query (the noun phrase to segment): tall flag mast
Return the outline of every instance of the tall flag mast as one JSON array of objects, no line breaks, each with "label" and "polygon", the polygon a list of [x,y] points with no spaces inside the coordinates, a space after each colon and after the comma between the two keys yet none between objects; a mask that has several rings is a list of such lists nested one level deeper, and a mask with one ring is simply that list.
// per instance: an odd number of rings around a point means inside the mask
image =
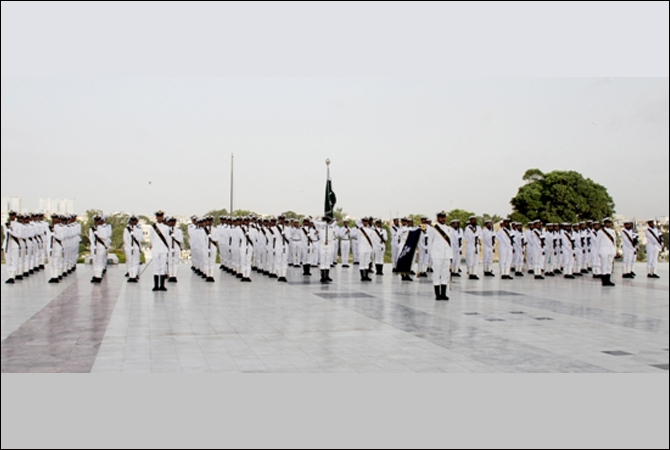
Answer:
[{"label": "tall flag mast", "polygon": [[325,197],[324,216],[331,220],[333,219],[334,215],[334,207],[337,200],[335,194],[332,189],[332,184],[329,170],[329,166],[331,162],[330,159],[326,159],[327,171],[327,180],[326,184]]}]

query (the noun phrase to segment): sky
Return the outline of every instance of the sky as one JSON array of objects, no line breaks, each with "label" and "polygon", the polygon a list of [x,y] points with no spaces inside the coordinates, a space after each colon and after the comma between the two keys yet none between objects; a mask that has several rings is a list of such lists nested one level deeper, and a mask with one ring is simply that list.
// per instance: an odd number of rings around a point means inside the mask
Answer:
[{"label": "sky", "polygon": [[575,170],[605,186],[615,201],[617,213],[637,218],[669,215],[669,18],[667,2],[364,2],[350,3],[324,2],[1,2],[1,197],[21,196],[25,209],[37,210],[39,198],[72,198],[77,212],[93,209],[149,214],[158,209],[182,216],[230,207],[230,154],[235,154],[234,207],[272,215],[289,210],[317,216],[323,210],[327,157],[339,206],[352,217],[421,214],[460,208],[480,214],[507,215],[526,169]]},{"label": "sky", "polygon": [[526,169],[575,170],[608,188],[620,214],[642,218],[668,215],[669,78],[529,78],[427,77],[341,78],[213,77],[191,78],[6,77],[2,79],[2,196],[21,196],[25,208],[36,209],[39,198],[72,198],[78,211],[89,209],[149,213],[159,208],[174,214],[189,215],[229,207],[231,154],[235,155],[234,207],[273,215],[287,210],[316,215],[322,210],[326,173],[325,158],[331,158],[331,175],[339,206],[352,216],[370,214],[381,217],[462,208],[473,212],[506,215]]}]

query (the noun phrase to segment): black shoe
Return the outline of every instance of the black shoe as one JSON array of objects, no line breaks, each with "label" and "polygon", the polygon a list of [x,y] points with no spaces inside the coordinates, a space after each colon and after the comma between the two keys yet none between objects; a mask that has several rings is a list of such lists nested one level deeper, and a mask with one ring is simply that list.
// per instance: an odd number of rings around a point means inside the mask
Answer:
[{"label": "black shoe", "polygon": [[631,274],[634,278],[635,277],[638,275],[636,273],[632,271]]},{"label": "black shoe", "polygon": [[576,272],[578,273],[573,273],[573,276],[578,277],[583,277],[583,274],[580,272]]},{"label": "black shoe", "polygon": [[160,283],[160,276],[156,275],[154,275],[154,286],[152,290],[153,291],[155,292],[160,290],[159,281]]},{"label": "black shoe", "polygon": [[167,282],[172,283],[177,283],[177,278],[175,277],[169,277],[167,280]]},{"label": "black shoe", "polygon": [[534,272],[533,270],[528,270],[527,273],[531,275],[535,273]]},{"label": "black shoe", "polygon": [[278,277],[278,275],[273,273],[274,274],[270,274],[269,277],[269,278],[273,279],[277,279]]},{"label": "black shoe", "polygon": [[52,278],[48,280],[49,285],[50,284],[59,283],[59,282],[56,278]]},{"label": "black shoe", "polygon": [[476,274],[473,274],[469,275],[469,280],[479,280],[479,278]]},{"label": "black shoe", "polygon": [[622,275],[622,278],[627,279],[632,279],[633,277],[633,275],[629,273],[627,273]]},{"label": "black shoe", "polygon": [[401,280],[402,281],[410,281],[410,282],[414,281],[410,276],[405,274],[406,275],[402,275]]},{"label": "black shoe", "polygon": [[428,273],[433,273],[434,271],[435,270],[431,267],[430,266],[427,270]]},{"label": "black shoe", "polygon": [[241,282],[249,282],[253,281],[251,279],[247,277],[243,277],[241,280]]},{"label": "black shoe", "polygon": [[287,279],[284,277],[279,277],[278,280],[278,282],[287,282]]},{"label": "black shoe", "polygon": [[167,276],[165,275],[161,275],[160,277],[159,275],[159,280],[160,284],[159,289],[161,291],[167,291],[167,288],[165,287],[165,283],[167,279]]},{"label": "black shoe", "polygon": [[611,275],[609,274],[607,275],[603,275],[602,278],[602,286],[607,286],[612,287],[616,285],[611,281]]},{"label": "black shoe", "polygon": [[660,279],[660,276],[656,274],[652,274],[651,277],[651,278],[656,279]]},{"label": "black shoe", "polygon": [[408,273],[411,275],[416,275],[415,271],[412,270]]},{"label": "black shoe", "polygon": [[503,275],[501,278],[501,279],[506,280],[513,280],[513,277],[510,275]]},{"label": "black shoe", "polygon": [[347,264],[345,264],[341,266],[343,267],[341,268],[349,268],[351,267]]},{"label": "black shoe", "polygon": [[243,275],[238,273],[238,274],[235,275],[236,278],[239,279],[243,278]]},{"label": "black shoe", "polygon": [[377,264],[375,265],[376,271],[376,275],[383,275],[383,265],[381,264]]},{"label": "black shoe", "polygon": [[579,272],[584,275],[589,273],[590,272],[586,269],[583,269]]},{"label": "black shoe", "polygon": [[571,274],[565,274],[564,277],[566,279],[575,279],[575,276]]},{"label": "black shoe", "polygon": [[436,301],[438,301],[442,299],[440,285],[435,285],[434,288],[435,295],[436,297]]},{"label": "black shoe", "polygon": [[452,273],[452,277],[459,278],[461,277],[460,273],[456,272],[454,273]]},{"label": "black shoe", "polygon": [[540,275],[535,275],[534,278],[536,280],[544,280],[545,278],[544,276]]},{"label": "black shoe", "polygon": [[[214,283],[215,281],[216,280],[212,277],[207,277],[206,280],[206,282],[210,283]],[[241,279],[241,276],[240,277]]]},{"label": "black shoe", "polygon": [[127,273],[125,273],[124,277],[128,278],[129,276],[129,274]]},{"label": "black shoe", "polygon": [[554,271],[554,275],[555,274],[557,275],[562,273],[562,270],[560,269],[555,269]]},{"label": "black shoe", "polygon": [[355,266],[360,265],[360,263],[358,262],[353,262],[354,267]]},{"label": "black shoe", "polygon": [[23,275],[17,275],[16,277],[15,275],[15,280],[20,281],[23,279]]},{"label": "black shoe", "polygon": [[550,271],[548,273],[547,271],[544,275],[549,277],[553,277],[556,275],[552,272]]},{"label": "black shoe", "polygon": [[487,277],[494,277],[496,276],[492,273],[494,272],[484,272],[484,276]]},{"label": "black shoe", "polygon": [[15,284],[15,280],[12,278],[10,278],[5,281],[6,284]]},{"label": "black shoe", "polygon": [[138,283],[138,282],[137,278],[130,278],[126,281],[129,283]]},{"label": "black shoe", "polygon": [[515,276],[518,277],[524,277],[524,276],[523,272],[515,272]]},{"label": "black shoe", "polygon": [[440,288],[440,299],[438,300],[447,301],[449,300],[449,297],[446,295],[447,291],[447,285],[441,285]]}]

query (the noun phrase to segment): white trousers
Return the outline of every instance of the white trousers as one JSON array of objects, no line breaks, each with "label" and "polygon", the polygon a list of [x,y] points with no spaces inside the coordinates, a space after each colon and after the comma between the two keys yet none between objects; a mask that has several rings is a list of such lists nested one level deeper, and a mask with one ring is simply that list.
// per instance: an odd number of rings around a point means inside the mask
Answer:
[{"label": "white trousers", "polygon": [[637,253],[633,250],[625,247],[623,249],[623,271],[625,275],[633,271],[633,266],[636,260]]},{"label": "white trousers", "polygon": [[349,260],[351,247],[351,241],[349,240],[341,240],[340,245],[341,258],[341,262],[344,266],[349,264]]},{"label": "white trousers", "polygon": [[433,286],[448,285],[450,281],[451,274],[452,260],[450,259],[433,259]]},{"label": "white trousers", "polygon": [[275,251],[274,260],[274,273],[279,277],[286,277],[288,266],[288,246],[282,245],[278,245]]},{"label": "white trousers", "polygon": [[163,252],[159,252],[157,253],[153,253],[154,275],[164,276],[167,275],[167,262],[168,254]]},{"label": "white trousers", "polygon": [[613,271],[614,254],[604,253],[600,253],[601,267],[601,273],[605,275],[611,275]]},{"label": "white trousers", "polygon": [[[19,250],[18,246],[10,246],[5,254],[8,277],[13,279],[18,274],[20,260],[19,255]],[[4,237],[7,238],[7,236]]]},{"label": "white trousers", "polygon": [[647,261],[648,273],[653,274],[658,265],[658,261],[659,257],[660,249],[658,246],[649,246],[648,244],[646,248],[647,252]]},{"label": "white trousers", "polygon": [[92,256],[92,263],[93,267],[94,277],[101,278],[105,267],[107,254],[106,250],[102,245],[97,245]]},{"label": "white trousers", "polygon": [[140,250],[135,247],[125,249],[126,260],[126,264],[127,272],[130,278],[135,278],[139,275],[140,255]]},{"label": "white trousers", "polygon": [[472,245],[466,245],[466,263],[468,270],[469,274],[475,274],[476,268],[478,264],[479,255],[476,247],[473,243]]},{"label": "white trousers", "polygon": [[326,270],[330,269],[332,253],[330,243],[328,244],[322,243],[319,248],[319,266],[320,270]]},{"label": "white trousers", "polygon": [[510,271],[513,258],[513,253],[512,249],[510,249],[503,247],[499,247],[499,263],[501,275],[510,275]]}]

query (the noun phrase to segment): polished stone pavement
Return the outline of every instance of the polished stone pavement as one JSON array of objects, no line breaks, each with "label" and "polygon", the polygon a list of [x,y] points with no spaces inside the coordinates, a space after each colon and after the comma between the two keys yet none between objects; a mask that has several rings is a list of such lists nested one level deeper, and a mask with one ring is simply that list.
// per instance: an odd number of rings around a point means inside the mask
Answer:
[{"label": "polished stone pavement", "polygon": [[323,286],[316,275],[304,277],[299,269],[290,269],[288,285],[253,273],[253,283],[242,283],[221,271],[215,283],[208,283],[192,274],[187,264],[180,268],[179,284],[169,284],[169,292],[153,293],[150,263],[139,284],[125,283],[123,266],[111,266],[102,285],[90,285],[91,266],[83,266],[59,285],[49,285],[43,272],[14,285],[1,284],[2,372],[124,372],[132,373],[167,372],[524,372],[574,373],[601,372],[668,373],[669,299],[668,264],[660,265],[661,280],[647,280],[644,265],[637,265],[637,280],[624,280],[615,275],[616,288],[603,288],[598,281],[588,278],[569,280],[559,278],[537,281],[528,276],[507,282],[498,278],[473,281],[458,278],[447,302],[434,302],[430,280],[403,283],[388,272],[362,285],[356,269],[335,268],[331,273],[336,282]]}]

